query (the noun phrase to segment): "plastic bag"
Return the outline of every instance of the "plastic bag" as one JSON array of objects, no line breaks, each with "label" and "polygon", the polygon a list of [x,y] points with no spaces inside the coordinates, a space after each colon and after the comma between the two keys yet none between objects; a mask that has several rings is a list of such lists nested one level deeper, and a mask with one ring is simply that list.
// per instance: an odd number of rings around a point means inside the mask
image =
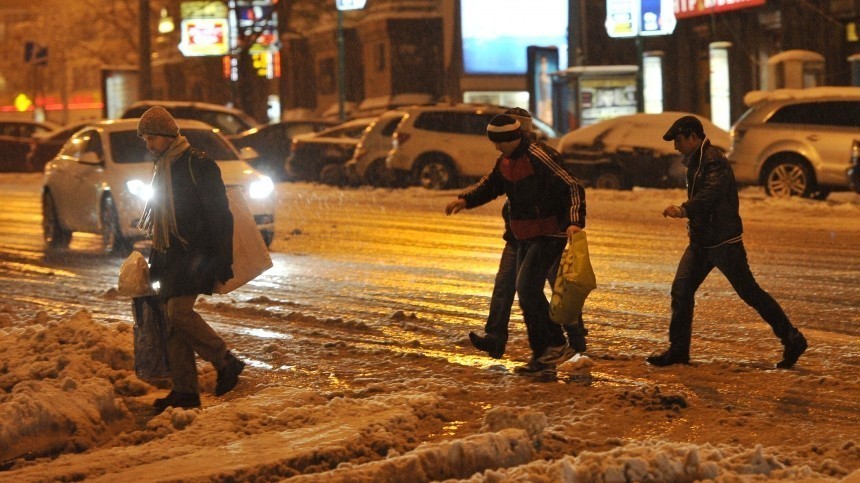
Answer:
[{"label": "plastic bag", "polygon": [[563,325],[573,323],[579,319],[587,296],[597,285],[595,276],[590,261],[585,231],[580,231],[570,238],[561,258],[557,276],[555,280],[550,306],[550,318],[555,322]]},{"label": "plastic bag", "polygon": [[225,294],[249,282],[273,266],[269,252],[248,206],[241,189],[237,187],[231,187],[226,190],[230,210],[233,216],[233,278],[222,284],[218,282],[214,288],[214,293]]},{"label": "plastic bag", "polygon": [[134,346],[134,359],[135,373],[139,379],[153,384],[160,379],[165,379],[170,376],[167,349],[168,327],[162,303],[156,295],[141,297],[135,297],[132,304],[134,320],[133,332]]},{"label": "plastic bag", "polygon": [[146,296],[154,293],[150,282],[149,269],[148,263],[142,254],[137,251],[133,251],[124,261],[120,268],[118,284],[118,292],[123,295],[134,297]]}]

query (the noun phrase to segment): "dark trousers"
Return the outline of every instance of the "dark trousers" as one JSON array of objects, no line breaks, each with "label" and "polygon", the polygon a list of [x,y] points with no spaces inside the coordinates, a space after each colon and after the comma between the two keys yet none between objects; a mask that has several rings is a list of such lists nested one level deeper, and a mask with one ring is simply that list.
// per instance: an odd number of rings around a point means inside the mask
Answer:
[{"label": "dark trousers", "polygon": [[544,288],[548,272],[553,265],[560,257],[566,243],[566,238],[545,236],[527,240],[518,240],[516,289],[527,330],[531,350],[534,358],[540,357],[549,346],[565,345],[564,334],[560,326],[549,319],[549,303],[544,292]]},{"label": "dark trousers", "polygon": [[742,242],[724,244],[714,248],[706,248],[689,245],[681,258],[671,289],[671,306],[672,312],[669,333],[671,351],[683,354],[689,354],[692,332],[692,323],[695,293],[712,269],[716,267],[724,274],[736,292],[743,301],[758,312],[784,344],[797,332],[778,303],[765,291],[756,282],[749,266],[744,246]]},{"label": "dark trousers", "polygon": [[500,257],[499,266],[495,279],[488,316],[485,326],[485,332],[504,344],[508,341],[510,315],[516,291],[517,267],[517,242],[507,242]]},{"label": "dark trousers", "polygon": [[[517,242],[507,242],[501,255],[491,298],[489,312],[484,330],[486,334],[501,342],[503,346],[507,343],[509,335],[509,325],[512,306],[516,291],[517,269]],[[584,335],[583,331],[584,327],[581,314],[578,321],[564,326],[564,329],[570,339],[575,335]],[[560,260],[558,258],[551,266],[546,275],[547,282],[552,286],[555,280]]]}]

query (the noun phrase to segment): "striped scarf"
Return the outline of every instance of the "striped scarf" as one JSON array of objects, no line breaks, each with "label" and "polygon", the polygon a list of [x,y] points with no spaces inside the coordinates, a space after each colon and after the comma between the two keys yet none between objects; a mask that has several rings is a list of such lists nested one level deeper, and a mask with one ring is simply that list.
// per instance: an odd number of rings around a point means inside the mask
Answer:
[{"label": "striped scarf", "polygon": [[170,234],[174,234],[185,246],[187,243],[178,231],[172,186],[172,165],[190,146],[185,136],[177,136],[161,156],[155,160],[155,169],[151,183],[154,193],[153,198],[147,202],[138,227],[153,239],[153,248],[162,252],[170,247]]}]

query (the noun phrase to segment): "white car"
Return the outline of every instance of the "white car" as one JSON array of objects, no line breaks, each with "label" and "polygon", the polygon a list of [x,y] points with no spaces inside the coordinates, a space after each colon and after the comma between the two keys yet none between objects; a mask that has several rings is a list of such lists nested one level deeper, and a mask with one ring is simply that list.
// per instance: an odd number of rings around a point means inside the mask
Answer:
[{"label": "white car", "polygon": [[[151,182],[154,166],[154,158],[137,135],[138,119],[103,121],[88,126],[72,136],[57,156],[46,164],[42,195],[43,227],[44,238],[48,251],[68,247],[73,232],[81,232],[101,234],[105,251],[121,254],[127,253],[135,240],[144,238],[137,225],[147,199],[152,196]],[[271,242],[274,231],[274,185],[271,179],[254,170],[241,157],[249,158],[256,154],[249,147],[241,155],[217,130],[202,122],[187,120],[176,120],[181,132],[194,148],[203,151],[218,163],[225,186],[242,186],[249,206],[267,245]]]},{"label": "white car", "polygon": [[[400,183],[418,185],[430,189],[448,189],[461,186],[490,172],[499,154],[486,135],[487,125],[494,116],[505,112],[507,108],[493,105],[462,104],[454,105],[440,104],[433,106],[416,106],[398,108],[405,113],[392,138],[392,148],[386,159],[386,166],[391,172],[391,176]],[[559,134],[545,124],[533,119],[533,131],[539,140],[552,145]]]}]

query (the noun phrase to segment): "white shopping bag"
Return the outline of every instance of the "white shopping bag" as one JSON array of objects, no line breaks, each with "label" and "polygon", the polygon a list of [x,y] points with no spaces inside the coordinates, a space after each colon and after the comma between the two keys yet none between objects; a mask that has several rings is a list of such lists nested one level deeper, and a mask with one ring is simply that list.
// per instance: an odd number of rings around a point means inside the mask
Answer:
[{"label": "white shopping bag", "polygon": [[140,297],[150,295],[154,293],[150,283],[149,268],[147,261],[141,253],[137,251],[133,251],[122,264],[120,269],[117,289],[120,294],[133,297]]},{"label": "white shopping bag", "polygon": [[273,266],[269,252],[248,206],[241,189],[237,187],[229,187],[226,191],[230,210],[233,216],[233,278],[222,284],[218,282],[214,288],[214,293],[226,294],[252,280]]}]

